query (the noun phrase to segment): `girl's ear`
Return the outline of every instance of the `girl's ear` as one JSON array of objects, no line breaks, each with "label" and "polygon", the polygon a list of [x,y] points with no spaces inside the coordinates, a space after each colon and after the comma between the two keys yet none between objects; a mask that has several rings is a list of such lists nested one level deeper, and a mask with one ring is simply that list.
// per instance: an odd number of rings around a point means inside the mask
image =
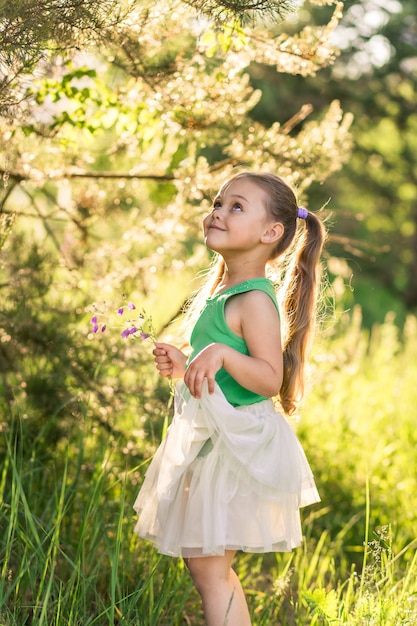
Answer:
[{"label": "girl's ear", "polygon": [[275,224],[269,225],[261,237],[261,243],[274,243],[278,241],[282,236],[284,232],[284,228],[282,223],[276,222]]}]

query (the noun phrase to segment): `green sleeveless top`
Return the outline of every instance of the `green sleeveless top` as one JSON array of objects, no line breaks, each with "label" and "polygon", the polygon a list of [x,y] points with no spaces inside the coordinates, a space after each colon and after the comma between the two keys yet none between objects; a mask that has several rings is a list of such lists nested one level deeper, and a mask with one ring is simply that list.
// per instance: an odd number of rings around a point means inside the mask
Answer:
[{"label": "green sleeveless top", "polygon": [[[225,320],[225,306],[228,299],[233,296],[242,293],[255,290],[263,291],[270,297],[279,313],[273,282],[265,278],[254,278],[233,286],[218,294],[208,298],[193,329],[190,339],[191,353],[187,361],[187,365],[199,353],[207,346],[213,343],[223,343],[246,355],[249,354],[245,340],[230,329]],[[216,375],[216,380],[230,404],[237,406],[247,405],[262,401],[267,398],[247,389],[239,384],[222,367]]]}]

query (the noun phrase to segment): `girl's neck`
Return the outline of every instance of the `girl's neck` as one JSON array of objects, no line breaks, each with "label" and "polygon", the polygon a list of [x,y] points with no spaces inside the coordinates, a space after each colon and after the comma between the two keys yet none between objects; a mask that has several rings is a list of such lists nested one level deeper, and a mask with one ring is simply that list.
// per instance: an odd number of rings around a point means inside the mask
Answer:
[{"label": "girl's neck", "polygon": [[224,290],[251,279],[258,278],[265,278],[265,266],[257,267],[249,267],[242,265],[234,267],[226,263],[226,268],[224,274],[215,290],[216,293]]}]

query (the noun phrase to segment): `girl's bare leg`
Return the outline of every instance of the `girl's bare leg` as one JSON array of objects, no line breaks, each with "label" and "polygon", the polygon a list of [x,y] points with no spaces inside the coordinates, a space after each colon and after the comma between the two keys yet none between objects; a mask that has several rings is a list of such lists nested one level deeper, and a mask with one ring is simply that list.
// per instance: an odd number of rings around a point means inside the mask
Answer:
[{"label": "girl's bare leg", "polygon": [[204,613],[207,626],[251,626],[251,622],[245,596],[239,579],[231,566],[235,551],[226,551],[224,556],[200,557],[189,558],[185,560],[196,587],[202,598]]}]

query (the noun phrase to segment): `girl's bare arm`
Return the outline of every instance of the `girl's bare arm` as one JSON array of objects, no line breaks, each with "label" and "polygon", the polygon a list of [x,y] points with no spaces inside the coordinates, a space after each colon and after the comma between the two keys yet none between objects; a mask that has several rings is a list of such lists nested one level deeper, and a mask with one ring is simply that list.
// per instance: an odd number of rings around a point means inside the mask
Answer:
[{"label": "girl's bare arm", "polygon": [[186,371],[184,380],[194,397],[200,398],[204,379],[207,379],[209,392],[214,392],[215,375],[222,366],[240,385],[260,395],[271,397],[278,394],[282,383],[283,371],[283,364],[279,318],[275,307],[268,295],[260,291],[252,291],[235,297],[240,299],[233,318],[234,330],[243,336],[248,346],[249,356],[240,353],[230,347],[220,343],[214,343],[208,346],[193,359]]}]

